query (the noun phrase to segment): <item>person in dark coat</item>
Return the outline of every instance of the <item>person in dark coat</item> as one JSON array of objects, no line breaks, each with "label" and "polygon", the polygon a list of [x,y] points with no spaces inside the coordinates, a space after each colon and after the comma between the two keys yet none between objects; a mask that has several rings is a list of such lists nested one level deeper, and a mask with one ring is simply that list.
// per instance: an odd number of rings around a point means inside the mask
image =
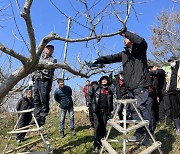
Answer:
[{"label": "person in dark coat", "polygon": [[[147,48],[147,44],[144,38],[141,37],[134,33],[127,31],[124,29],[121,34],[124,38],[125,50],[119,53],[111,55],[105,56],[100,57],[93,61],[93,64],[100,64],[98,63],[106,64],[118,62],[122,62],[123,69],[124,73],[124,80],[125,84],[128,89],[128,90],[135,99],[137,99],[137,106],[142,116],[145,120],[149,120],[149,128],[152,134],[153,132],[154,134],[153,126],[151,106],[152,106],[152,101],[150,97],[149,96],[148,87],[152,84],[151,81],[147,65],[147,57],[146,52]],[[144,130],[145,129],[141,128],[136,130],[136,132],[133,137],[129,138],[129,140],[134,141],[142,141],[143,146],[144,145],[151,145],[152,143],[151,137],[149,136],[147,132],[146,133],[144,137]],[[133,119],[135,120],[139,120],[139,117],[133,107],[131,113]]]},{"label": "person in dark coat", "polygon": [[64,84],[64,79],[59,78],[57,81],[59,86],[55,91],[54,94],[54,99],[59,103],[60,111],[60,137],[63,138],[65,137],[64,130],[65,123],[65,119],[67,111],[69,112],[70,123],[70,127],[72,135],[74,136],[76,135],[74,125],[74,107],[72,97],[72,90],[69,86],[65,85]]},{"label": "person in dark coat", "polygon": [[[32,87],[28,87],[26,90],[26,96],[22,97],[18,102],[16,106],[16,110],[19,111],[31,109],[34,107],[32,95],[33,91],[32,92]],[[17,116],[21,116],[18,123],[18,128],[21,128],[29,125],[32,119],[32,116],[30,112],[26,112],[28,113],[23,113]],[[26,133],[18,133],[16,136],[17,143],[19,143],[23,141],[24,141],[24,140]]]},{"label": "person in dark coat", "polygon": [[[35,112],[35,116],[40,127],[41,126],[45,124],[46,116],[48,115],[49,111],[49,106],[50,94],[53,80],[54,74],[54,70],[56,69],[45,69],[41,70],[38,70],[34,73],[32,81],[33,79],[34,83],[34,100]],[[52,55],[54,50],[54,46],[49,44],[44,48],[44,54],[40,59],[39,63],[42,64],[53,64],[57,63],[57,61]]]},{"label": "person in dark coat", "polygon": [[173,120],[176,128],[176,133],[179,137],[180,135],[180,60],[176,57],[172,57],[167,61],[170,62],[171,68],[170,76],[169,81],[167,84],[168,84],[168,93],[170,101],[172,117]]},{"label": "person in dark coat", "polygon": [[[124,99],[128,98],[128,91],[125,85],[124,80],[124,75],[123,71],[120,71],[118,74],[114,75],[114,79],[112,76],[112,73],[110,73],[109,78],[110,78],[110,82],[115,86],[116,99]],[[118,111],[118,115],[120,120],[124,119],[123,118],[123,113],[122,115],[124,105],[122,104],[121,104]],[[129,118],[130,114],[130,107],[131,106],[127,105],[127,119]]]},{"label": "person in dark coat", "polygon": [[153,89],[151,93],[150,92],[152,99],[153,97],[153,104],[152,108],[154,116],[155,122],[161,121],[160,122],[166,121],[167,126],[169,126],[171,123],[170,106],[169,97],[167,92],[166,91],[166,74],[164,70],[158,67],[158,64],[154,63],[150,63],[149,66],[151,79],[153,84],[152,85]]},{"label": "person in dark coat", "polygon": [[101,141],[102,138],[105,137],[106,131],[106,126],[108,118],[113,110],[113,95],[112,91],[110,87],[110,83],[109,78],[108,76],[102,76],[99,81],[99,85],[95,90],[93,87],[92,100],[92,104],[91,102],[93,112],[94,122],[94,147],[93,151],[96,153],[98,153],[102,144]]},{"label": "person in dark coat", "polygon": [[86,103],[87,108],[88,106],[89,115],[89,119],[91,124],[91,128],[94,128],[94,121],[92,112],[91,103],[92,88],[92,86],[89,79],[88,81],[87,79],[86,84],[83,88],[83,92],[85,97]]}]

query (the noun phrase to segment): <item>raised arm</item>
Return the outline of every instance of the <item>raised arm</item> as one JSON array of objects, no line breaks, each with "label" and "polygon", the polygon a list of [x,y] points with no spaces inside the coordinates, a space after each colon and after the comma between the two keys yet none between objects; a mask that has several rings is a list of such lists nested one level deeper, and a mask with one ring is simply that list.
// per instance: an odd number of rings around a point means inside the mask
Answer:
[{"label": "raised arm", "polygon": [[94,62],[94,64],[100,64],[100,63],[104,64],[108,64],[118,62],[122,62],[122,52],[119,52],[121,53],[110,55],[104,56],[97,58]]}]

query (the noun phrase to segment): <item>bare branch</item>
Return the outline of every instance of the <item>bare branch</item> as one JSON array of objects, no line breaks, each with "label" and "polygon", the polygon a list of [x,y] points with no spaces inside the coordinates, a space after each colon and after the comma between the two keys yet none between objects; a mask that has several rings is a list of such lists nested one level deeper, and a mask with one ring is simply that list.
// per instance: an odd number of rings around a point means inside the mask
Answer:
[{"label": "bare branch", "polygon": [[22,64],[24,64],[29,60],[27,58],[20,54],[19,54],[13,50],[6,47],[2,44],[0,42],[0,50],[7,54],[12,56],[12,57],[16,58],[22,62]]},{"label": "bare branch", "polygon": [[26,0],[25,4],[24,5],[24,11],[25,12],[21,13],[21,15],[24,19],[26,23],[27,30],[30,42],[30,52],[33,59],[36,57],[36,43],[34,31],[31,18],[30,14],[30,10],[33,0]]}]

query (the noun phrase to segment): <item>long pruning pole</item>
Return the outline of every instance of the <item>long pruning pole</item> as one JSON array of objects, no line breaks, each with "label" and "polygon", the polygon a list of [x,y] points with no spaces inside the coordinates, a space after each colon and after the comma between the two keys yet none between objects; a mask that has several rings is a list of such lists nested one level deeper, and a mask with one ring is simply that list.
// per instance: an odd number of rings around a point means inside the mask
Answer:
[{"label": "long pruning pole", "polygon": [[[64,57],[63,62],[66,63],[67,53],[68,42],[65,42],[64,51]],[[68,21],[68,25],[67,29],[66,38],[69,38],[69,34],[71,26],[71,19],[69,16]],[[63,68],[62,73],[62,78],[64,79],[65,74],[65,70]]]}]

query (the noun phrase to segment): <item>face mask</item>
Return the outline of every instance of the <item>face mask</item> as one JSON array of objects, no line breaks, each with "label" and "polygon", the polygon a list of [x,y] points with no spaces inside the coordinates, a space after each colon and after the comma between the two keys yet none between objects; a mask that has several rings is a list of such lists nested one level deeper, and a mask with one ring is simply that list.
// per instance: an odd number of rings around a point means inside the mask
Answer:
[{"label": "face mask", "polygon": [[170,63],[171,67],[175,67],[176,63],[175,61]]},{"label": "face mask", "polygon": [[120,80],[123,80],[125,78],[122,76],[120,76]]}]

